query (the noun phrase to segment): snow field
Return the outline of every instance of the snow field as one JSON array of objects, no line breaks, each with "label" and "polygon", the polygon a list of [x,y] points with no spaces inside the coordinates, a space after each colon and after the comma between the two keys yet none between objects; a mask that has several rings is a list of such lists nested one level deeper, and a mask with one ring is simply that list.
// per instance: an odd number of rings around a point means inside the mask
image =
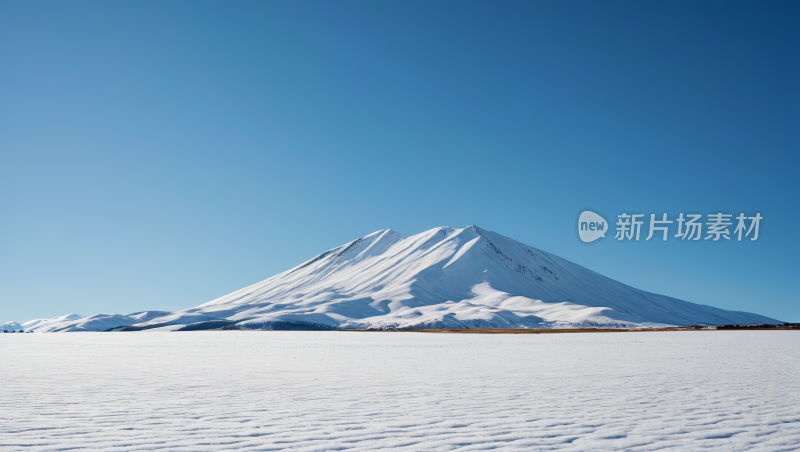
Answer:
[{"label": "snow field", "polygon": [[0,359],[7,365],[0,389],[0,450],[159,450],[180,451],[237,450],[511,450],[660,450],[787,451],[800,449],[800,334],[793,331],[724,331],[508,335],[354,332],[223,331],[219,332],[91,333],[0,335]]}]

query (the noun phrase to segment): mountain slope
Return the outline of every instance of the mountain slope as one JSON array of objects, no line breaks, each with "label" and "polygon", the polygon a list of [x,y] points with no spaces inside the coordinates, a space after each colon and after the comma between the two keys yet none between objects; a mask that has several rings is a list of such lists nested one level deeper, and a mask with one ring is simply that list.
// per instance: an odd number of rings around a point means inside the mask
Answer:
[{"label": "mountain slope", "polygon": [[17,323],[15,322],[11,321],[1,324],[0,325],[0,333],[7,332],[11,332],[24,331],[24,327]]},{"label": "mountain slope", "polygon": [[49,332],[51,328],[59,328],[63,325],[71,322],[80,320],[85,317],[79,314],[72,313],[66,315],[45,319],[38,319],[27,321],[22,324],[26,331],[30,331]]},{"label": "mountain slope", "polygon": [[189,329],[212,327],[265,329],[308,326],[368,329],[421,328],[494,328],[625,327],[667,325],[708,325],[781,322],[755,314],[724,310],[638,290],[553,255],[475,226],[458,229],[443,227],[408,236],[389,230],[381,230],[324,253],[294,268],[263,281],[202,305],[135,324],[134,330],[169,325],[192,325]]},{"label": "mountain slope", "polygon": [[84,317],[78,314],[69,314],[64,316],[47,319],[39,319],[26,322],[22,324],[26,331],[41,332],[75,332],[82,331],[86,332],[95,331],[106,331],[117,327],[130,325],[135,323],[146,322],[155,318],[169,314],[169,311],[146,311],[127,315],[115,314],[98,314],[87,317]]}]

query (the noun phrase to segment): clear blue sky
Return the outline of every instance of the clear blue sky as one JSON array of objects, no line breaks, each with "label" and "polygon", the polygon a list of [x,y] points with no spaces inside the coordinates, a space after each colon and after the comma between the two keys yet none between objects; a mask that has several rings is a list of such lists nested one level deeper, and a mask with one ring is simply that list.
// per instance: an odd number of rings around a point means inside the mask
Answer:
[{"label": "clear blue sky", "polygon": [[[727,309],[752,311],[787,321],[800,321],[800,217],[798,199],[800,9],[797,2],[673,1],[500,2],[436,1],[78,1],[48,2],[0,1],[0,322],[66,314],[120,313],[188,308],[259,281],[350,240],[387,227],[410,235],[437,226],[477,225],[563,257],[638,288]],[[765,217],[758,242],[697,243],[659,242],[580,244],[575,236],[576,215],[586,206],[612,216],[624,210],[645,212],[759,212]]]}]

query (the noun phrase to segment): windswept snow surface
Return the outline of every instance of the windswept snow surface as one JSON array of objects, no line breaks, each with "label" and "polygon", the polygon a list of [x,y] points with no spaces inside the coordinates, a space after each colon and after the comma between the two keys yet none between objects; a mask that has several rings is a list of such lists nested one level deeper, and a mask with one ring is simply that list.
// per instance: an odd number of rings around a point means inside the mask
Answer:
[{"label": "windswept snow surface", "polygon": [[0,362],[13,364],[13,371],[5,372],[0,389],[0,451],[107,450],[209,451],[218,450],[394,450],[415,451],[459,450],[672,451],[712,450],[729,451],[800,451],[800,333],[795,331],[735,331],[501,335],[364,332],[231,331],[179,333],[77,333],[68,335],[0,334]]},{"label": "windswept snow surface", "polygon": [[410,237],[390,230],[381,230],[326,252],[290,270],[195,308],[179,311],[135,325],[140,328],[179,324],[197,327],[207,321],[218,327],[246,329],[271,329],[274,322],[298,322],[342,328],[364,329],[487,328],[518,328],[637,327],[646,326],[781,323],[777,320],[754,314],[724,310],[638,290],[548,253],[474,226],[463,228],[439,227]]}]

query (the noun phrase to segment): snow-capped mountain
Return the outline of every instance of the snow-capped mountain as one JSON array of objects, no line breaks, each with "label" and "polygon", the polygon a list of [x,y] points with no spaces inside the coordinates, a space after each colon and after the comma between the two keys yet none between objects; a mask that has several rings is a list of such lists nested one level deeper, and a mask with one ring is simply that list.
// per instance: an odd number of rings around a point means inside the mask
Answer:
[{"label": "snow-capped mountain", "polygon": [[189,329],[223,327],[265,329],[309,326],[368,329],[421,328],[498,328],[623,327],[666,325],[708,325],[782,322],[756,314],[724,310],[638,290],[553,255],[475,226],[457,229],[441,227],[410,236],[387,230],[381,230],[321,254],[296,267],[258,283],[194,308],[179,311],[139,324],[134,328],[146,328],[168,325],[194,325]]},{"label": "snow-capped mountain", "polygon": [[638,290],[553,255],[475,226],[463,228],[440,227],[409,236],[389,230],[381,230],[325,252],[298,266],[260,282],[194,308],[171,312],[152,311],[127,315],[99,315],[33,325],[28,328],[40,332],[169,329],[319,329],[342,328],[367,329],[639,327],[645,326],[783,323],[777,320],[751,313],[724,310]]},{"label": "snow-capped mountain", "polygon": [[11,332],[24,331],[24,327],[17,323],[15,322],[11,321],[1,324],[0,325],[0,333],[5,332]]},{"label": "snow-capped mountain", "polygon": [[98,314],[87,317],[77,314],[70,314],[63,316],[46,319],[38,319],[23,323],[22,326],[26,331],[39,332],[51,332],[106,331],[117,327],[130,325],[135,323],[146,322],[152,319],[169,314],[169,311],[146,311],[127,315],[113,314]]},{"label": "snow-capped mountain", "polygon": [[36,319],[25,322],[21,326],[27,331],[49,332],[53,329],[58,329],[63,325],[85,318],[81,315],[72,313],[66,315],[44,319]]}]

